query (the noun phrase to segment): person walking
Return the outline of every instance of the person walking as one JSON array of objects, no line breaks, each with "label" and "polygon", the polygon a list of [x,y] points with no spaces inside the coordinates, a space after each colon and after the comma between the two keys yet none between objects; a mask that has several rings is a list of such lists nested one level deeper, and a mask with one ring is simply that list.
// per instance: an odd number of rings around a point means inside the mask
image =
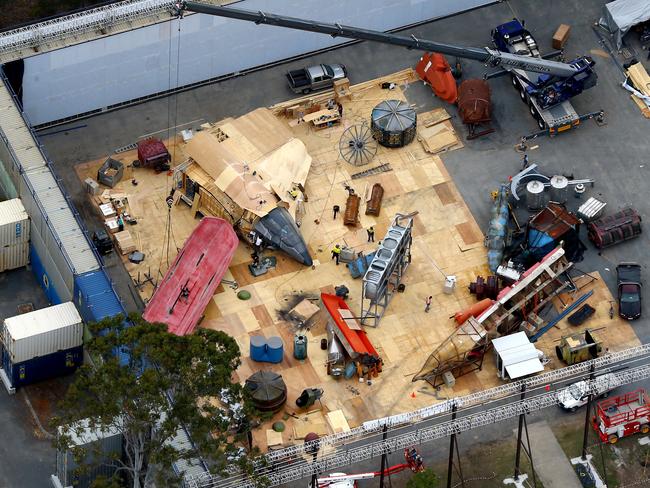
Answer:
[{"label": "person walking", "polygon": [[430,309],[432,301],[432,296],[428,296],[425,301],[425,313],[428,313]]},{"label": "person walking", "polygon": [[339,265],[340,256],[341,252],[341,248],[339,244],[336,244],[332,250],[332,259],[335,259],[336,263],[336,265]]},{"label": "person walking", "polygon": [[372,226],[367,229],[367,234],[368,238],[367,242],[374,242],[374,236],[375,232],[374,230],[374,226]]},{"label": "person walking", "polygon": [[338,103],[338,108],[339,118],[342,118],[343,112],[343,107],[341,103]]},{"label": "person walking", "polygon": [[523,158],[522,159],[522,171],[529,167],[529,159],[527,154],[524,154]]},{"label": "person walking", "polygon": [[340,209],[339,205],[334,205],[333,208],[333,219],[335,220],[338,213]]}]

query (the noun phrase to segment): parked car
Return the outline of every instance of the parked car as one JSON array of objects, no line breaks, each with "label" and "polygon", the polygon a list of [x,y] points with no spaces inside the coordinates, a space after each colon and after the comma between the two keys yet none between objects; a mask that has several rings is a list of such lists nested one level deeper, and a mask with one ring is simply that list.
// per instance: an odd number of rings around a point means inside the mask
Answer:
[{"label": "parked car", "polygon": [[[558,398],[560,407],[568,411],[574,412],[579,408],[587,404],[588,397],[588,385],[587,381],[580,381],[567,386],[558,392]],[[609,373],[595,377],[596,391],[596,397],[607,397],[612,390],[619,386],[615,376]]]},{"label": "parked car", "polygon": [[341,64],[321,64],[302,69],[289,71],[286,75],[290,88],[296,93],[301,93],[306,94],[316,90],[320,90],[333,87],[334,81],[347,77],[347,71],[345,66]]},{"label": "parked car", "polygon": [[111,238],[105,230],[101,229],[93,233],[92,238],[94,244],[98,252],[102,255],[106,255],[111,253],[113,249],[113,243]]},{"label": "parked car", "polygon": [[616,267],[617,275],[618,303],[619,307],[619,315],[623,318],[629,320],[634,320],[640,317],[642,312],[641,283],[641,266],[636,263],[621,263]]}]

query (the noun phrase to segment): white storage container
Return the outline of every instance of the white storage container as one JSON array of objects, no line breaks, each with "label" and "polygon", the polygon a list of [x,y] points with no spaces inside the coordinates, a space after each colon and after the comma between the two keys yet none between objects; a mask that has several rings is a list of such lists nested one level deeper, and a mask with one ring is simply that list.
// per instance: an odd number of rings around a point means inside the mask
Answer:
[{"label": "white storage container", "polygon": [[0,202],[0,247],[10,246],[16,244],[29,242],[30,238],[30,224],[29,217],[20,199],[16,198],[11,200]]},{"label": "white storage container", "polygon": [[[79,422],[79,427],[86,429],[78,435],[74,432],[68,432],[71,443],[71,448],[81,447],[87,449],[82,462],[78,463],[72,450],[57,450],[56,461],[56,473],[53,477],[59,484],[54,486],[82,488],[88,488],[98,476],[109,478],[117,471],[117,464],[113,460],[116,456],[120,458],[123,454],[123,435],[121,431],[121,422],[117,421],[115,426],[106,431],[94,430],[89,427],[90,421],[86,419]],[[75,472],[81,465],[91,466],[89,470],[80,474]],[[62,434],[63,430],[59,427],[59,433]]]},{"label": "white storage container", "polygon": [[83,339],[83,329],[82,320],[72,301],[5,319],[2,329],[1,339],[5,349],[9,354],[12,363],[16,364],[63,350],[67,350],[82,345]]},{"label": "white storage container", "polygon": [[0,247],[0,272],[20,268],[26,266],[29,262],[29,242],[23,242],[3,247]]}]

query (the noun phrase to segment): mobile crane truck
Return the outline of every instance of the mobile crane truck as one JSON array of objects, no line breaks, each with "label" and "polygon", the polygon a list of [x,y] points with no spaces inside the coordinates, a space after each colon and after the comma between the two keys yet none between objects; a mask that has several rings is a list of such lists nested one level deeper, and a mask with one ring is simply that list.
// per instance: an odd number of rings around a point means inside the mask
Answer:
[{"label": "mobile crane truck", "polygon": [[408,37],[383,32],[342,25],[338,23],[332,24],[262,12],[257,12],[213,5],[192,1],[177,3],[173,13],[180,17],[186,11],[206,14],[271,25],[353,39],[372,41],[478,61],[492,67],[499,67],[510,73],[513,85],[517,88],[523,101],[528,104],[530,112],[535,118],[541,131],[524,137],[524,140],[546,134],[552,136],[578,126],[582,120],[593,118],[603,119],[603,110],[579,116],[569,102],[571,98],[596,85],[597,77],[594,69],[595,62],[591,57],[581,56],[568,63],[561,62],[541,57],[536,41],[519,20],[515,19],[496,27],[492,32],[492,40],[496,49],[488,48],[464,47],[415,38],[414,34]]}]

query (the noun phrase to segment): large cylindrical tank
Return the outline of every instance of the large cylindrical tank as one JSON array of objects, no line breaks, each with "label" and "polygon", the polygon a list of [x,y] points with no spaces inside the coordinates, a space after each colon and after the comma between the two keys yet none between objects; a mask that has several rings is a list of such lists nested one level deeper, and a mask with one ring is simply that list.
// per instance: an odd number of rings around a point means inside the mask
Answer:
[{"label": "large cylindrical tank", "polygon": [[258,371],[246,380],[245,387],[250,393],[251,401],[256,408],[263,412],[274,412],[280,409],[287,399],[287,387],[280,375],[271,371]]},{"label": "large cylindrical tank", "polygon": [[494,303],[492,299],[486,298],[461,311],[457,312],[454,316],[455,321],[458,325],[462,325],[470,317],[477,317]]},{"label": "large cylindrical tank", "polygon": [[410,143],[416,135],[417,117],[415,110],[411,108],[407,102],[399,100],[385,100],[376,106],[371,113],[371,129],[373,136],[377,142],[386,147],[401,147]]},{"label": "large cylindrical tank", "polygon": [[307,343],[308,345],[307,337],[303,333],[297,332],[294,337],[294,358],[300,360],[305,360],[307,357]]},{"label": "large cylindrical tank", "polygon": [[568,194],[568,180],[565,176],[559,175],[553,175],[550,181],[550,200],[562,204],[566,203]]},{"label": "large cylindrical tank", "polygon": [[544,206],[544,192],[545,188],[543,183],[537,180],[533,180],[528,182],[526,186],[526,190],[527,206],[529,210],[541,210]]}]

